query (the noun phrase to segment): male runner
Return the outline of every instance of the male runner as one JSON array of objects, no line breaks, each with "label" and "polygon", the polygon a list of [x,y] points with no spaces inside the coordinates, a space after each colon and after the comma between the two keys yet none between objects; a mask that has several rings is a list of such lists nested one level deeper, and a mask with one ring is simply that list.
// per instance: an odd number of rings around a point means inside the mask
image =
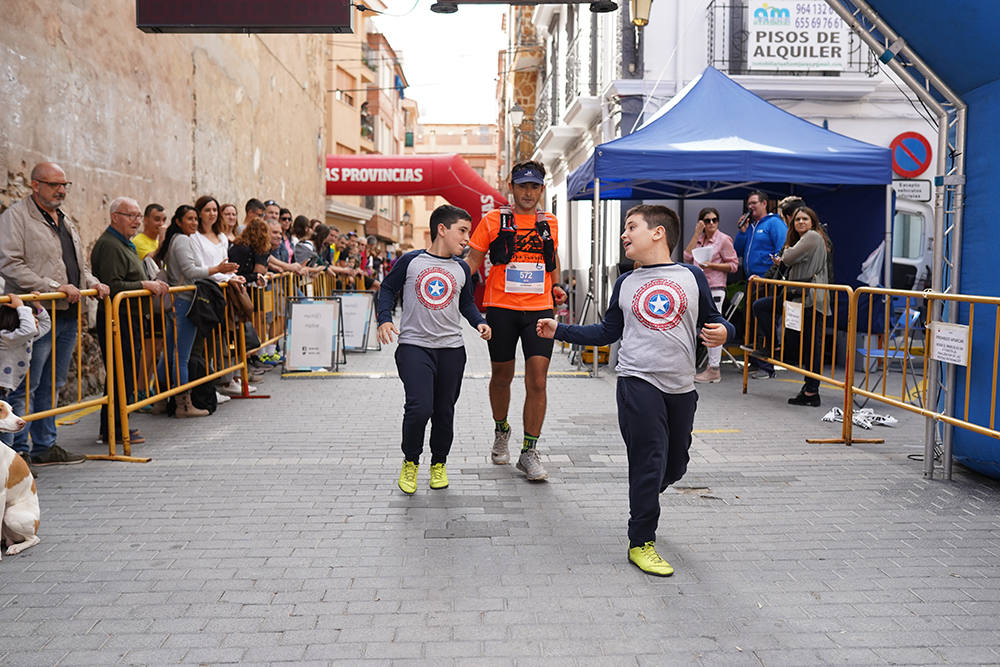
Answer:
[{"label": "male runner", "polygon": [[567,295],[557,283],[559,268],[556,251],[558,240],[558,223],[555,216],[537,209],[544,190],[545,169],[541,163],[530,161],[516,164],[511,171],[510,184],[513,206],[493,210],[482,218],[469,243],[471,249],[467,261],[473,273],[477,272],[488,252],[491,265],[485,284],[484,304],[487,308],[486,319],[493,331],[489,346],[492,370],[489,391],[495,430],[491,457],[494,464],[503,465],[510,461],[508,445],[511,429],[507,419],[510,400],[510,387],[515,373],[515,350],[519,339],[525,360],[525,401],[523,411],[523,444],[517,467],[533,482],[548,478],[536,448],[546,409],[546,377],[553,346],[553,340],[540,338],[536,332],[536,321],[553,316],[553,302],[562,303]]}]

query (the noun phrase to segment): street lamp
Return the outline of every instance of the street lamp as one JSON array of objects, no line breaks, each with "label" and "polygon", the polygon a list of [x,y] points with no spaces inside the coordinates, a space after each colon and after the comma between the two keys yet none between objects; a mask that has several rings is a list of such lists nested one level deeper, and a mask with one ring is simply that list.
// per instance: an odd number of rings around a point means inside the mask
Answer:
[{"label": "street lamp", "polygon": [[401,224],[404,226],[409,226],[411,217],[409,212],[407,211],[402,214],[401,219]]},{"label": "street lamp", "polygon": [[643,27],[648,24],[652,0],[629,0],[631,20],[636,27]]},{"label": "street lamp", "polygon": [[516,101],[514,105],[509,111],[510,120],[513,127],[520,127],[523,121],[525,111]]}]

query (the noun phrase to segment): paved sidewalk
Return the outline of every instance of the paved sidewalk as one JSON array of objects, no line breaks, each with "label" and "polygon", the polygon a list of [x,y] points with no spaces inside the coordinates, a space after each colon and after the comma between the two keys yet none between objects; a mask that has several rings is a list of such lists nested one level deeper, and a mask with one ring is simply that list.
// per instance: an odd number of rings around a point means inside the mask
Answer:
[{"label": "paved sidewalk", "polygon": [[[799,389],[788,373],[753,384],[745,397],[731,368],[721,384],[702,387],[689,475],[663,495],[658,547],[678,572],[668,580],[647,576],[625,561],[626,465],[615,414],[613,373],[594,379],[554,374],[549,381],[549,409],[540,447],[551,476],[547,483],[528,483],[512,466],[493,466],[488,459],[491,436],[485,343],[468,337],[470,353],[446,490],[430,492],[425,461],[416,495],[407,498],[397,488],[402,387],[394,375],[392,348],[350,356],[342,378],[281,380],[273,371],[259,389],[272,399],[228,402],[210,419],[179,420],[141,415],[136,421],[148,440],[133,451],[154,457],[148,465],[98,462],[42,469],[38,489],[43,511],[39,546],[0,562],[0,665],[279,663],[637,665],[1000,664],[1000,484],[957,468],[954,482],[922,480],[922,422],[895,411],[901,425],[876,432],[888,441],[878,445],[809,445],[804,438],[838,436],[839,424],[819,423],[836,392],[823,388],[824,408],[793,408],[784,402]],[[61,445],[97,454],[95,415],[60,429]],[[520,439],[521,379],[515,380],[511,424]],[[557,352],[552,368],[570,371],[565,354]]]}]

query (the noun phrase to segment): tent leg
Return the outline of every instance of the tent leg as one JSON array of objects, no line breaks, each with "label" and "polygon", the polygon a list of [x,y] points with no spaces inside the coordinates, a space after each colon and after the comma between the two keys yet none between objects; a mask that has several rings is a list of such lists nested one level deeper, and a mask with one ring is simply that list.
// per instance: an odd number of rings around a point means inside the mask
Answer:
[{"label": "tent leg", "polygon": [[[603,288],[600,268],[602,255],[601,250],[600,182],[595,176],[594,184],[593,220],[592,237],[592,271],[594,303],[594,311],[597,315],[599,321],[601,310],[600,305],[603,301]],[[592,374],[596,378],[599,374],[598,349],[595,345],[592,361]]]}]

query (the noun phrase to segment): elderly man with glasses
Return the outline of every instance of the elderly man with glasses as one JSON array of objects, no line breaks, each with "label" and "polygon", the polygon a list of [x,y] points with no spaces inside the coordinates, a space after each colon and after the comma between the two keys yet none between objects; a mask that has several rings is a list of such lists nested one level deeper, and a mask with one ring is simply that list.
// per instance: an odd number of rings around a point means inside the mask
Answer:
[{"label": "elderly man with glasses", "polygon": [[[56,302],[56,316],[52,324],[52,333],[37,340],[34,344],[30,368],[30,409],[33,414],[53,408],[53,396],[66,382],[69,366],[77,338],[77,318],[82,289],[96,289],[99,299],[108,296],[109,288],[90,273],[75,224],[61,209],[71,184],[62,168],[53,163],[43,162],[33,168],[31,174],[32,194],[14,204],[0,216],[0,272],[9,293],[63,292],[66,296]],[[30,427],[15,435],[13,448],[36,466],[82,463],[86,456],[66,451],[56,444],[57,431],[54,416],[32,421]],[[25,414],[25,384],[23,380],[9,401],[16,414]],[[55,388],[52,384],[52,364],[55,368]]]},{"label": "elderly man with glasses", "polygon": [[[108,285],[112,298],[120,292],[143,289],[150,291],[155,296],[162,296],[168,292],[169,286],[164,281],[148,279],[136,247],[132,241],[142,224],[143,214],[135,199],[119,197],[112,201],[109,207],[109,225],[93,246],[90,257],[93,272],[100,280]],[[151,301],[146,298],[132,303],[131,308],[122,307],[116,315],[120,325],[122,352],[122,366],[127,402],[132,403],[135,399],[133,383],[133,350],[140,347],[140,321],[143,314],[150,315]],[[97,338],[106,360],[111,351],[106,349],[104,311],[103,301],[98,307],[97,328]],[[100,425],[100,441],[107,443],[107,406],[102,406]],[[138,444],[145,440],[136,428],[130,434],[130,444]],[[116,409],[116,431],[120,443],[122,435],[120,418]],[[145,377],[146,373],[140,372],[138,377]],[[107,378],[110,383],[115,378]]]}]

